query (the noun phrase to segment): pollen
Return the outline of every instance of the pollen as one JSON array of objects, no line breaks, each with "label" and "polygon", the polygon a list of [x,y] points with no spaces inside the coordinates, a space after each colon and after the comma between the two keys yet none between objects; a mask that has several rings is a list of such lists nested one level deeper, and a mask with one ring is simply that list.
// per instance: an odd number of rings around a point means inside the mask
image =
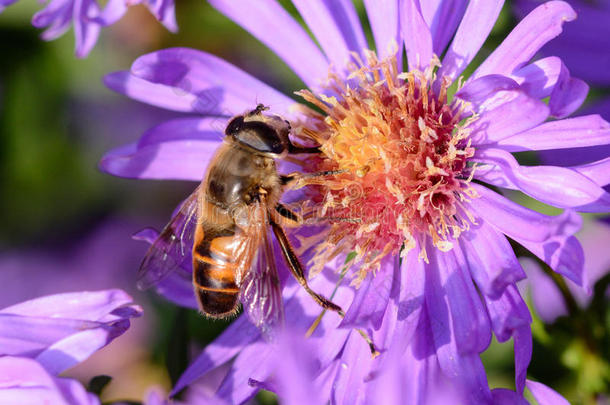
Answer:
[{"label": "pollen", "polygon": [[296,132],[300,137],[312,139],[320,145],[322,153],[305,161],[305,169],[312,172],[333,171],[334,175],[321,179],[312,177],[306,188],[311,207],[317,217],[325,220],[330,226],[324,241],[315,245],[316,253],[310,264],[313,275],[338,253],[355,252],[353,263],[360,263],[354,282],[357,286],[369,272],[375,272],[386,255],[404,255],[417,246],[420,250],[420,260],[428,261],[425,246],[432,246],[443,251],[449,251],[461,233],[474,222],[465,202],[477,196],[470,184],[475,167],[467,163],[474,153],[469,138],[469,124],[476,119],[465,102],[458,99],[448,102],[449,79],[435,77],[439,62],[435,59],[426,70],[398,73],[396,56],[379,61],[373,52],[368,52],[364,61],[354,55],[357,61],[348,66],[350,75],[345,79],[331,72],[324,94],[315,94],[308,90],[296,92],[306,101],[318,107],[322,113],[310,111],[307,119],[297,125]]}]

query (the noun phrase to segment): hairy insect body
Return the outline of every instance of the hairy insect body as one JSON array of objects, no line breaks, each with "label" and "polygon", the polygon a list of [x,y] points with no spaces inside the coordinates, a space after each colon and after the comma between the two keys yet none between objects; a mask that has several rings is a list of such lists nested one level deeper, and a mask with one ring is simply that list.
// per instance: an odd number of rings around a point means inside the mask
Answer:
[{"label": "hairy insect body", "polygon": [[265,334],[283,323],[282,289],[276,267],[276,258],[269,229],[272,229],[288,267],[298,282],[316,302],[324,308],[342,313],[341,308],[312,290],[307,283],[304,270],[281,225],[299,226],[303,223],[301,217],[280,203],[280,197],[285,188],[297,185],[302,175],[298,173],[283,175],[278,173],[275,159],[285,158],[287,154],[320,153],[318,147],[303,147],[292,144],[289,138],[290,124],[279,116],[262,114],[266,107],[258,105],[254,110],[232,118],[225,129],[225,138],[208,167],[206,175],[199,186],[182,204],[180,208],[153,243],[140,266],[138,284],[142,289],[160,283],[176,270],[183,271],[187,265],[188,250],[192,251],[192,280],[196,298],[202,313],[211,318],[227,317],[235,313],[241,301],[250,319]]},{"label": "hairy insect body", "polygon": [[240,291],[237,279],[239,275],[238,267],[239,255],[238,249],[253,218],[248,213],[249,205],[258,201],[260,193],[265,193],[269,202],[277,201],[281,193],[281,187],[274,160],[261,155],[238,144],[229,139],[219,150],[208,169],[208,175],[204,182],[207,186],[206,192],[200,195],[200,212],[205,212],[209,215],[202,216],[196,228],[193,249],[193,281],[196,295],[202,311],[211,317],[224,317],[232,315],[238,308]]}]

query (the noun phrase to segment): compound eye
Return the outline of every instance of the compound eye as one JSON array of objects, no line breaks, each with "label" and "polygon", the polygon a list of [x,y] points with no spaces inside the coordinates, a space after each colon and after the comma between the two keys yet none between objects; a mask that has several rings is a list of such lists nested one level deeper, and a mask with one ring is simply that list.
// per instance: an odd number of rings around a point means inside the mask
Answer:
[{"label": "compound eye", "polygon": [[238,116],[231,120],[227,126],[225,130],[225,134],[228,135],[233,135],[235,134],[243,128],[244,120],[243,116]]},{"label": "compound eye", "polygon": [[276,131],[270,126],[265,123],[258,121],[249,121],[244,123],[237,133],[233,134],[234,138],[241,143],[261,152],[279,154],[284,151],[284,146]]}]

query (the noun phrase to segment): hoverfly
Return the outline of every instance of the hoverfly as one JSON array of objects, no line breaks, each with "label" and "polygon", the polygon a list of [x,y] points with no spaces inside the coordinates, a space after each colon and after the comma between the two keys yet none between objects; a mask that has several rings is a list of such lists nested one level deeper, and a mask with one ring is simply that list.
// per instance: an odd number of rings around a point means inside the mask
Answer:
[{"label": "hoverfly", "polygon": [[[283,321],[281,291],[269,229],[273,230],[286,263],[298,282],[321,307],[342,313],[341,308],[310,288],[305,277],[303,267],[293,249],[281,224],[298,226],[303,220],[279,201],[284,190],[310,174],[297,174],[283,175],[278,173],[275,159],[282,158],[290,154],[319,153],[318,147],[298,147],[289,140],[290,123],[278,116],[262,114],[267,108],[260,104],[254,110],[232,118],[226,128],[224,141],[209,164],[205,177],[197,188],[184,202],[150,247],[139,269],[138,284],[140,288],[147,288],[158,282],[189,259],[189,249],[192,254],[192,282],[201,312],[211,318],[228,318],[237,312],[240,300],[252,322],[264,331]],[[333,172],[313,174],[323,176]]]}]

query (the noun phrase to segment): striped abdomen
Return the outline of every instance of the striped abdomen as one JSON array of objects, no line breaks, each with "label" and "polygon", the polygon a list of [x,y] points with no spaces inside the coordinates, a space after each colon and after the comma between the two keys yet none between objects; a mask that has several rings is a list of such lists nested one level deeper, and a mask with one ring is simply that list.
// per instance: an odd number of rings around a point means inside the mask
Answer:
[{"label": "striped abdomen", "polygon": [[235,247],[235,225],[222,229],[206,229],[200,224],[195,233],[195,242],[193,248],[193,282],[200,309],[209,316],[218,318],[232,315],[237,309],[239,302],[239,289],[236,283],[236,267],[234,251]]}]

